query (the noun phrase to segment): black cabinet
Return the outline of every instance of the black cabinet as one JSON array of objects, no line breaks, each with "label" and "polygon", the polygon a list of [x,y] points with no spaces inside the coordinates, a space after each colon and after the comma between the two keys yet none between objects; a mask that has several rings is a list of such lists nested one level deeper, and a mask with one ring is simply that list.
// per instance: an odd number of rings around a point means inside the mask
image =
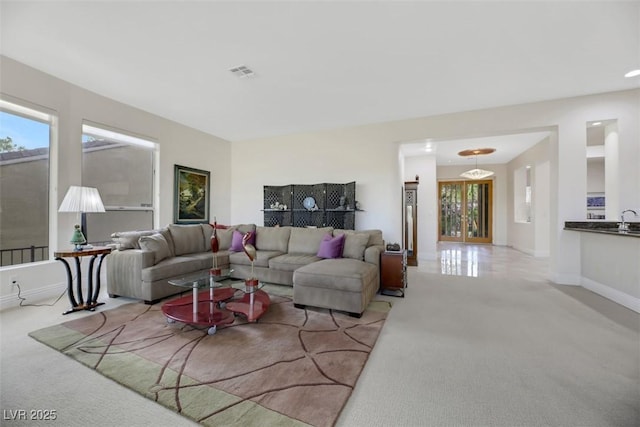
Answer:
[{"label": "black cabinet", "polygon": [[344,184],[338,184],[326,183],[305,185],[264,186],[264,202],[263,206],[264,218],[264,226],[288,226],[305,227],[309,226],[324,227],[328,226],[343,229],[355,229],[355,214],[356,210],[355,187],[355,181]]}]

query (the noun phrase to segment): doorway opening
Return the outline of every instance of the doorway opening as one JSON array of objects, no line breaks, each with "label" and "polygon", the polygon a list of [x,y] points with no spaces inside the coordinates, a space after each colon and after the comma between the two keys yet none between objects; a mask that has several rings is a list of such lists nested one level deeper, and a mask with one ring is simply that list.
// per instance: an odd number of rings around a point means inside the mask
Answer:
[{"label": "doorway opening", "polygon": [[439,241],[447,241],[471,243],[492,243],[492,219],[493,215],[492,198],[493,180],[464,181],[440,181],[438,187],[439,211]]}]

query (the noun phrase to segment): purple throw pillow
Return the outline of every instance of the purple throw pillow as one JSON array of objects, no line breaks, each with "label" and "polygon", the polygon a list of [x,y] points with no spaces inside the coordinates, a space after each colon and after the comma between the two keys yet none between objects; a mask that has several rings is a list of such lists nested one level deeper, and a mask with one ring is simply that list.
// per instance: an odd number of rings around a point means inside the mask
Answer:
[{"label": "purple throw pillow", "polygon": [[237,252],[241,252],[243,251],[242,240],[244,235],[245,234],[235,230],[233,232],[231,245],[229,249],[230,251]]},{"label": "purple throw pillow", "polygon": [[318,257],[323,258],[341,258],[342,256],[343,249],[345,237],[345,233],[335,237],[332,237],[331,234],[326,234],[321,242],[317,255]]},{"label": "purple throw pillow", "polygon": [[[231,245],[229,251],[237,252],[241,252],[244,250],[242,244],[243,237],[246,233],[241,232],[235,229],[233,232]],[[255,233],[249,231],[250,235],[248,243],[255,246]]]}]

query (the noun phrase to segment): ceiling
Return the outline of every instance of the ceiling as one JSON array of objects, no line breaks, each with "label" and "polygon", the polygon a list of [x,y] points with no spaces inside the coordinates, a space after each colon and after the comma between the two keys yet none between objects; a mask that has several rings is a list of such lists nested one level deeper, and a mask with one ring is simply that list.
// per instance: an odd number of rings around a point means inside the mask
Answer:
[{"label": "ceiling", "polygon": [[436,164],[444,166],[463,165],[473,166],[476,162],[476,156],[463,157],[458,155],[459,152],[467,149],[484,148],[495,148],[495,152],[490,154],[477,156],[477,164],[500,164],[507,163],[524,151],[532,147],[550,135],[549,131],[535,132],[485,137],[437,141],[427,140],[408,142],[400,145],[400,151],[405,157],[431,155],[436,155]]},{"label": "ceiling", "polygon": [[[640,78],[624,79],[625,72],[640,67],[640,2],[531,1],[527,2],[452,1],[302,2],[285,1],[229,2],[213,1],[121,1],[1,1],[0,8],[2,54],[94,92],[231,141],[237,141],[330,129],[640,87]],[[238,78],[228,70],[244,64],[256,73],[250,77]],[[508,151],[498,147],[494,160]],[[485,143],[495,148],[499,138]]]}]

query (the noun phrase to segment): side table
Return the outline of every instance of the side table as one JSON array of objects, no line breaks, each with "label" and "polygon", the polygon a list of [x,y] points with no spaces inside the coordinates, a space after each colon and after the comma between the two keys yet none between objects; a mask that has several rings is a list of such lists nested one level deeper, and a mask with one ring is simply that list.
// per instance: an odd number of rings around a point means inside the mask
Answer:
[{"label": "side table", "polygon": [[401,251],[386,251],[381,254],[380,270],[381,268],[381,293],[386,295],[404,297],[407,284],[406,275],[407,257],[407,253],[406,249]]},{"label": "side table", "polygon": [[[54,254],[55,259],[62,262],[65,267],[67,275],[67,293],[71,304],[71,308],[64,312],[63,315],[82,310],[88,310],[92,311],[98,306],[104,304],[97,301],[100,290],[100,277],[101,267],[105,257],[113,250],[110,247],[96,246],[91,248],[87,248],[80,250],[57,250]],[[83,297],[82,281],[81,258],[87,256],[92,256],[88,268],[88,277],[87,296],[86,303]],[[73,279],[69,264],[65,258],[74,258],[76,269],[77,301],[74,294],[73,283]],[[96,279],[96,286],[93,290],[94,268],[94,262],[98,256],[100,257],[95,275]]]}]

